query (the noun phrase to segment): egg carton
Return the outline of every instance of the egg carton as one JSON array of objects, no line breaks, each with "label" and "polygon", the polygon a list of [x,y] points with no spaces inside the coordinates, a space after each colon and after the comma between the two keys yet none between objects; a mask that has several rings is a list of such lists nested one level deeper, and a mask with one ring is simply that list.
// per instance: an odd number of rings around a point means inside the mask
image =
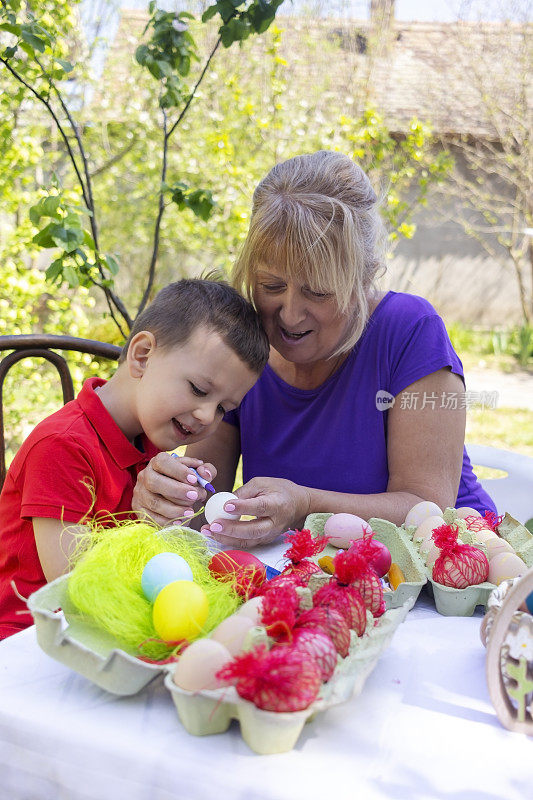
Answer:
[{"label": "egg carton", "polygon": [[144,662],[131,653],[124,651],[113,637],[80,617],[68,596],[68,573],[45,585],[28,598],[27,604],[35,622],[37,641],[42,650],[54,659],[84,676],[103,689],[118,695],[134,695],[164,670],[162,665]]},{"label": "egg carton", "polygon": [[[387,520],[372,518],[368,522],[374,532],[375,538],[385,545],[391,554],[392,562],[398,564],[406,579],[394,590],[384,590],[384,598],[387,609],[398,608],[411,599],[415,603],[423,586],[427,583],[427,576],[424,562],[406,533]],[[333,514],[329,513],[314,513],[307,517],[304,524],[315,536],[323,535],[325,522]],[[310,586],[313,590],[319,584],[328,580],[329,575],[317,573],[311,577]],[[315,563],[326,554],[334,558],[339,549],[327,544],[323,552],[314,557]]]},{"label": "egg carton", "polygon": [[[432,569],[425,566],[429,586],[434,598],[437,611],[446,616],[472,616],[477,606],[482,606],[486,609],[489,598],[496,585],[488,581],[461,589],[443,586],[432,579]],[[506,513],[498,529],[498,533],[511,545],[517,554],[529,567],[533,565],[533,535],[510,515]],[[472,532],[467,530],[465,526],[461,525],[459,539],[466,544],[473,544],[487,555],[487,549],[483,544],[475,542]],[[443,519],[448,524],[465,522],[458,517],[456,508],[446,508],[443,513]],[[398,530],[403,530],[417,548],[417,545],[413,538],[417,526],[403,526]]]},{"label": "egg carton", "polygon": [[388,645],[396,629],[403,620],[414,603],[413,598],[408,598],[402,606],[387,611],[377,620],[372,622],[363,636],[359,638],[352,630],[350,649],[346,659],[338,658],[337,666],[331,679],[323,684],[316,700],[306,709],[296,712],[275,712],[262,710],[238,695],[234,687],[225,687],[193,693],[180,688],[173,682],[172,671],[169,667],[164,682],[173,699],[180,721],[190,734],[200,736],[222,733],[228,729],[233,718],[239,721],[242,738],[254,752],[262,755],[286,752],[294,747],[306,723],[313,719],[315,715],[360,694],[366,679],[376,664],[382,652]]},{"label": "egg carton", "polygon": [[518,555],[530,569],[533,565],[533,535],[528,529],[509,514],[507,512],[497,529],[500,536],[508,542]]}]

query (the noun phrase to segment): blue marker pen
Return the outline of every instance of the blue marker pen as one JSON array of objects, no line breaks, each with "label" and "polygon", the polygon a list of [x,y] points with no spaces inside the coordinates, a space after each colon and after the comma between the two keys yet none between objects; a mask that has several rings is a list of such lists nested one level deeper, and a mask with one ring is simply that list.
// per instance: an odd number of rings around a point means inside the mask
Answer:
[{"label": "blue marker pen", "polygon": [[201,487],[213,493],[216,491],[212,484],[210,483],[198,473],[196,469],[189,467],[188,469],[195,474]]},{"label": "blue marker pen", "polygon": [[[207,490],[212,493],[215,493],[215,490],[211,483],[210,483],[197,472],[197,470],[191,467],[188,467],[189,470],[195,474],[198,480],[199,485],[203,488]],[[175,452],[170,455],[174,458],[180,458]]]}]

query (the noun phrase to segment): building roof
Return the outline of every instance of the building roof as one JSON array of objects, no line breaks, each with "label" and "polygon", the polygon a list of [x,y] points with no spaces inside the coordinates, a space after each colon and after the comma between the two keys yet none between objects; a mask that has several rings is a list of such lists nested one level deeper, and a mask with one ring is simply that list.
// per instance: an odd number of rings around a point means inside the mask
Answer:
[{"label": "building roof", "polygon": [[[368,21],[324,19],[293,17],[277,17],[277,26],[283,29],[282,52],[289,65],[290,81],[312,86],[329,84],[329,90],[354,103],[369,99],[385,117],[392,130],[403,131],[414,116],[431,122],[436,130],[445,134],[465,134],[498,138],[501,126],[511,117],[519,116],[525,125],[531,124],[533,92],[531,77],[533,70],[533,24],[393,22],[391,29],[376,39]],[[123,10],[117,34],[110,53],[115,81],[126,77],[129,53],[133,53],[148,19],[144,12]],[[215,34],[213,27],[204,35],[206,51]],[[257,37],[250,46],[265,48],[264,37]],[[242,51],[232,47],[232,57],[242,57]]]}]

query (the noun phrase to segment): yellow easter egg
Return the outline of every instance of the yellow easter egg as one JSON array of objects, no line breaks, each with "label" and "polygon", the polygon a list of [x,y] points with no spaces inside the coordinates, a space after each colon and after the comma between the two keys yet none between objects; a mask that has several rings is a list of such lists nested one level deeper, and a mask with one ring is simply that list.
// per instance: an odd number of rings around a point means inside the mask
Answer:
[{"label": "yellow easter egg", "polygon": [[154,603],[153,612],[153,621],[156,632],[162,640],[169,642],[179,641],[185,639],[190,641],[202,633],[202,629],[207,618],[209,607],[208,601],[205,591],[192,581],[178,580],[169,584],[160,591]]}]

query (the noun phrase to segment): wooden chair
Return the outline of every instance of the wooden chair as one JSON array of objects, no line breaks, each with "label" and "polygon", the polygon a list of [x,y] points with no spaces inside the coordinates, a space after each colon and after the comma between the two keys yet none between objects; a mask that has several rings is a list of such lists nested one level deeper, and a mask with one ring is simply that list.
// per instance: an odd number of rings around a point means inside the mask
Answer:
[{"label": "wooden chair", "polygon": [[3,400],[3,390],[5,377],[10,368],[21,359],[32,357],[44,359],[52,363],[57,369],[61,382],[64,404],[74,398],[74,388],[68,364],[64,357],[55,351],[71,351],[90,354],[96,357],[104,358],[117,361],[121,351],[121,347],[111,344],[98,341],[69,336],[40,334],[30,334],[28,335],[10,335],[0,336],[0,351],[11,351],[0,360],[0,491],[6,476]]}]

